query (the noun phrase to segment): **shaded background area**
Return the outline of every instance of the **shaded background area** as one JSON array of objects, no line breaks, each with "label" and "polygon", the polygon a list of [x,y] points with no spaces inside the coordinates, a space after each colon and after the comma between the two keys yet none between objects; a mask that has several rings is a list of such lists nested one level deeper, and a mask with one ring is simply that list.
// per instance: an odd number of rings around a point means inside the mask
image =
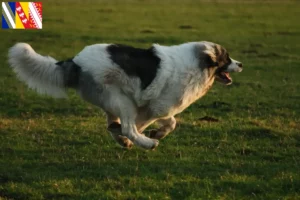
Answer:
[{"label": "shaded background area", "polygon": [[[300,54],[300,37],[299,12],[300,2],[295,1],[146,1],[130,1],[43,1],[43,30],[0,30],[0,63],[0,198],[7,199],[214,199],[300,199],[300,135]],[[177,116],[178,125],[174,133],[162,140],[156,151],[146,151],[136,148],[128,151],[120,148],[114,143],[105,129],[105,117],[100,109],[84,102],[73,91],[69,91],[69,99],[55,99],[37,95],[34,91],[28,90],[24,84],[18,81],[7,63],[7,50],[17,42],[28,42],[37,52],[61,60],[74,56],[86,46],[96,43],[120,43],[148,48],[153,42],[163,45],[171,45],[201,40],[213,41],[226,47],[232,57],[243,62],[245,67],[242,73],[232,75],[234,81],[232,85],[227,87],[216,83],[206,96]],[[210,121],[208,117],[218,120]]]}]

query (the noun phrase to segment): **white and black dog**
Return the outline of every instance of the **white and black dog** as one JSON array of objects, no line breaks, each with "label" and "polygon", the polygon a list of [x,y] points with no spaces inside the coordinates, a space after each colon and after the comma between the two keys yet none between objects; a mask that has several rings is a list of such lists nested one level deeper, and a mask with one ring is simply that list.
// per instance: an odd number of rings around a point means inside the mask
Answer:
[{"label": "white and black dog", "polygon": [[[164,137],[175,129],[176,121],[174,116],[182,111],[206,93],[212,85],[215,79],[223,84],[231,84],[232,80],[228,72],[242,72],[242,63],[230,58],[228,52],[220,45],[209,42],[191,42],[173,46],[162,46],[155,43],[150,49],[141,49],[119,44],[97,44],[86,47],[74,58],[59,62],[52,57],[39,55],[27,43],[18,43],[9,50],[9,63],[21,80],[27,83],[29,87],[35,89],[40,93],[50,95],[54,97],[66,97],[66,88],[74,88],[83,99],[103,109],[107,115],[108,129],[115,140],[124,147],[130,147],[134,144],[147,149],[154,149],[158,144],[158,140]],[[151,131],[150,138],[141,133],[155,120],[162,125],[159,129]]]}]

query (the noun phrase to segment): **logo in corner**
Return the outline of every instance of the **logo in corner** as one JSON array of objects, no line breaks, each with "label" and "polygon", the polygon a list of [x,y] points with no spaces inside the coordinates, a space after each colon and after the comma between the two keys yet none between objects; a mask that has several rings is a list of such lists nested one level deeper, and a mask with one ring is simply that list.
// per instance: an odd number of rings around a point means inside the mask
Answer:
[{"label": "logo in corner", "polygon": [[2,29],[42,29],[42,2],[2,2]]}]

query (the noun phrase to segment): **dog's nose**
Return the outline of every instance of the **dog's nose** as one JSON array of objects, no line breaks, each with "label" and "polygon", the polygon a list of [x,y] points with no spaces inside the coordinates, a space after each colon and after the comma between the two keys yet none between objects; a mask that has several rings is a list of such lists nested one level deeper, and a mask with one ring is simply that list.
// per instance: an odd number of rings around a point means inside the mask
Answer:
[{"label": "dog's nose", "polygon": [[243,64],[239,62],[237,64],[241,69],[243,66]]}]

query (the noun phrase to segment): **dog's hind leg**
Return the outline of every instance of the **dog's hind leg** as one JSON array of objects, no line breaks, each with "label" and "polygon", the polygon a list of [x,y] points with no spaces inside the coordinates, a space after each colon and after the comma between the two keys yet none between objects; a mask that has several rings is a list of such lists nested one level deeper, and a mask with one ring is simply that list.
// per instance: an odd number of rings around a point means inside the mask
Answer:
[{"label": "dog's hind leg", "polygon": [[131,148],[133,145],[133,144],[127,137],[123,136],[122,135],[120,120],[119,118],[107,112],[106,111],[107,119],[107,123],[108,127],[107,128],[114,140],[123,147],[127,148]]},{"label": "dog's hind leg", "polygon": [[155,129],[150,131],[150,138],[159,139],[161,139],[167,136],[170,132],[174,130],[176,126],[176,119],[173,117],[169,117],[171,118],[163,119],[158,120],[158,123],[162,125],[159,129]]},{"label": "dog's hind leg", "polygon": [[139,133],[141,133],[149,126],[157,120],[155,119],[152,119],[148,120],[140,121],[142,120],[136,120],[136,126],[138,130]]}]

